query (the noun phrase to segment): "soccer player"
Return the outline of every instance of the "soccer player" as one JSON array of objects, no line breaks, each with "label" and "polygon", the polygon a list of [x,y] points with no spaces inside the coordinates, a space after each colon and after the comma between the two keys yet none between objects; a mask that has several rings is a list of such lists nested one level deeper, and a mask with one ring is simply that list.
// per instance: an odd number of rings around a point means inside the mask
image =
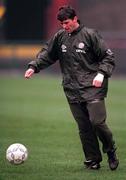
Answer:
[{"label": "soccer player", "polygon": [[102,38],[96,30],[85,27],[79,20],[77,16],[76,12],[72,7],[68,6],[64,6],[59,9],[57,15],[57,19],[62,27],[42,49],[38,54],[35,60],[30,62],[28,65],[28,69],[25,73],[25,78],[30,78],[34,73],[38,73],[42,69],[46,68],[54,63],[58,60],[60,64],[61,70],[63,77],[63,87],[72,113],[77,123],[79,130],[80,139],[82,144],[83,151],[85,156],[85,160],[84,164],[86,168],[95,170],[100,168],[100,163],[102,160],[102,155],[99,146],[99,139],[102,143],[102,148],[104,153],[107,153],[108,159],[108,163],[111,170],[114,170],[118,167],[119,161],[116,155],[116,148],[112,133],[108,127],[106,123],[106,116],[105,97],[107,96],[108,86],[108,79],[112,74],[115,65],[113,52],[108,48]]}]

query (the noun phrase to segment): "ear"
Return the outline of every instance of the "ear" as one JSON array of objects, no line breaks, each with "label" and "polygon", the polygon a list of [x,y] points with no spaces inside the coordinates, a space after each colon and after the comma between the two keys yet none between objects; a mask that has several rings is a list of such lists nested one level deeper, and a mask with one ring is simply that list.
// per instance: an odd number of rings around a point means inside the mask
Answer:
[{"label": "ear", "polygon": [[77,16],[75,16],[73,20],[75,22],[79,21],[78,20]]}]

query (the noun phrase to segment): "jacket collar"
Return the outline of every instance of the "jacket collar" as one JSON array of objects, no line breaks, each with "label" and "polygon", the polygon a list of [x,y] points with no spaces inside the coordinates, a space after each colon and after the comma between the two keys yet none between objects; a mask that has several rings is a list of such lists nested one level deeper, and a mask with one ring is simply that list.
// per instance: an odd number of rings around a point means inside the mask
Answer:
[{"label": "jacket collar", "polygon": [[69,33],[69,35],[73,35],[78,33],[84,26],[83,24],[80,24],[78,28],[76,29],[71,33]]}]

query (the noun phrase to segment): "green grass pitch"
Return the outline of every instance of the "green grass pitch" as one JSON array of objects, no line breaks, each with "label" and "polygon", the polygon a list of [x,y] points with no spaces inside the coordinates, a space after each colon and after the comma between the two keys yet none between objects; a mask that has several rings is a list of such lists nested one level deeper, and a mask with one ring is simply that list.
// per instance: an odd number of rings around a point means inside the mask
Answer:
[{"label": "green grass pitch", "polygon": [[[108,97],[106,101],[108,116],[107,120],[116,140],[118,147],[118,154],[120,161],[119,168],[114,172],[109,170],[107,162],[107,158],[105,154],[103,154],[103,160],[101,164],[101,169],[97,171],[86,170],[83,165],[83,161],[84,159],[78,133],[78,130],[75,122],[71,114],[64,94],[62,88],[61,79],[56,77],[36,75],[31,80],[25,80],[23,76],[1,76],[0,79],[0,148],[0,180],[105,180],[124,180],[126,177],[126,98],[126,86],[125,79],[112,79],[110,80]],[[22,165],[10,165],[5,158],[5,153],[8,146],[14,142],[22,143],[28,148],[29,154],[28,160]]]}]

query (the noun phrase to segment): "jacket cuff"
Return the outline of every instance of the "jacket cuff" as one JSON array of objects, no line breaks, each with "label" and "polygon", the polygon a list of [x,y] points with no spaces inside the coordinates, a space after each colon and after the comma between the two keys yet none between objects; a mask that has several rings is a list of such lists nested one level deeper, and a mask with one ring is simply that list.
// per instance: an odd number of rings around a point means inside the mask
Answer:
[{"label": "jacket cuff", "polygon": [[35,72],[36,70],[36,68],[34,66],[30,65],[28,65],[28,70],[29,68],[34,70]]},{"label": "jacket cuff", "polygon": [[97,72],[101,74],[105,76],[103,77],[109,77],[106,73],[101,70],[100,70]]}]

